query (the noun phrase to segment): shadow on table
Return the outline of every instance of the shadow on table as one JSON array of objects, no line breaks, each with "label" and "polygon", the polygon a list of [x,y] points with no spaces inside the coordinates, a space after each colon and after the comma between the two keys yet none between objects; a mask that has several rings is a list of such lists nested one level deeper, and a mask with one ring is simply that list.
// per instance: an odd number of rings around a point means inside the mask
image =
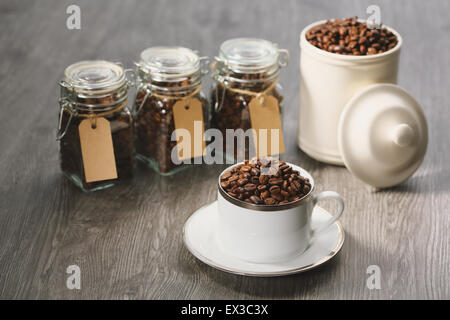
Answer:
[{"label": "shadow on table", "polygon": [[426,172],[418,172],[399,185],[392,187],[380,189],[372,189],[373,192],[382,194],[387,193],[446,193],[450,192],[450,170],[446,169],[434,170]]},{"label": "shadow on table", "polygon": [[[261,298],[293,298],[296,296],[301,296],[305,291],[312,290],[318,290],[322,285],[327,285],[332,278],[335,271],[339,264],[340,253],[331,260],[313,270],[293,275],[278,277],[249,277],[231,274],[216,270],[195,259],[195,262],[198,266],[207,276],[210,280],[227,289],[233,291],[244,298],[248,295]],[[211,297],[217,299],[218,297]]]}]

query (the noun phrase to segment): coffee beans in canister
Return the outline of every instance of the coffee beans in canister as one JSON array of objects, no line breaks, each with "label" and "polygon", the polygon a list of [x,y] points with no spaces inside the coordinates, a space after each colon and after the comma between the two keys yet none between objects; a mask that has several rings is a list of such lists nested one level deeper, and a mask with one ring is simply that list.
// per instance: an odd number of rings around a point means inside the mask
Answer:
[{"label": "coffee beans in canister", "polygon": [[320,49],[337,54],[350,55],[370,55],[382,53],[392,49],[397,45],[398,41],[397,37],[390,31],[386,28],[381,26],[378,28],[370,28],[366,22],[358,20],[356,16],[351,18],[329,20],[322,24],[312,27],[306,34],[306,38],[311,44]]}]

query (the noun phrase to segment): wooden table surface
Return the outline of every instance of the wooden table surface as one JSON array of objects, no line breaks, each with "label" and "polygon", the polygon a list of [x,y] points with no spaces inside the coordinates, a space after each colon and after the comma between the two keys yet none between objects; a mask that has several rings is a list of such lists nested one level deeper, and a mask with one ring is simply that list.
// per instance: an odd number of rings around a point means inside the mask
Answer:
[{"label": "wooden table surface", "polygon": [[[328,18],[355,16],[366,17],[366,9],[373,1],[138,1],[2,1],[0,7],[0,298],[53,299],[250,299],[254,298],[305,299],[409,299],[450,299],[450,208],[450,147],[449,143],[450,103],[448,92],[450,83],[449,1],[379,1],[382,21],[399,31],[404,41],[398,83],[413,94],[422,105],[429,123],[429,147],[423,164],[413,177],[395,188],[375,192],[354,178],[345,168],[322,164],[307,157],[296,145],[299,83],[299,34],[302,28],[315,21]],[[339,256],[317,269],[293,276],[278,278],[249,278],[220,272],[196,260],[183,246],[181,232],[183,223],[196,209],[216,199],[216,178],[224,165],[197,165],[171,177],[162,177],[138,164],[133,183],[90,194],[80,191],[61,176],[58,160],[58,145],[55,139],[58,110],[58,83],[66,66],[79,60],[101,58],[121,61],[130,68],[142,49],[156,45],[179,45],[197,49],[203,55],[215,56],[222,41],[242,35],[269,39],[290,50],[292,60],[281,76],[285,98],[284,126],[287,152],[282,159],[301,165],[314,175],[319,191],[327,189],[339,192],[345,199],[346,207],[342,221],[347,236]],[[66,9],[72,3],[81,7],[81,30],[68,30]],[[74,263],[81,268],[81,290],[68,290],[66,268]],[[381,290],[369,290],[366,285],[369,265],[378,265],[381,270]]]}]

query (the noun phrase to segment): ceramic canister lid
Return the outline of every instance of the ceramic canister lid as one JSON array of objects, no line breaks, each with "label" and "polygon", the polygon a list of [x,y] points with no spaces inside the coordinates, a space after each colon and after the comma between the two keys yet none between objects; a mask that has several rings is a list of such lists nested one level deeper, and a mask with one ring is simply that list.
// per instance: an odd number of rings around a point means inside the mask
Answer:
[{"label": "ceramic canister lid", "polygon": [[390,187],[401,183],[413,174],[420,165],[426,152],[428,136],[426,119],[419,104],[408,92],[396,85],[390,84],[374,84],[357,93],[346,105],[339,121],[338,136],[339,149],[346,166],[354,176],[368,184],[378,188]]}]

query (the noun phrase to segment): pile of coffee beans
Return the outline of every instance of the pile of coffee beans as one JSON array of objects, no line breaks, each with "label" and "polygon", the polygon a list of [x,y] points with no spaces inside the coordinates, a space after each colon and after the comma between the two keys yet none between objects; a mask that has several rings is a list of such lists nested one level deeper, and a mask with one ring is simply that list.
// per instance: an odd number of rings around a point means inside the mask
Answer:
[{"label": "pile of coffee beans", "polygon": [[385,52],[393,48],[397,45],[398,41],[397,37],[390,31],[380,26],[379,28],[369,28],[365,22],[359,22],[356,16],[352,18],[329,20],[325,23],[314,27],[307,31],[306,38],[309,42],[318,48],[334,53],[348,55],[371,55]]},{"label": "pile of coffee beans", "polygon": [[[170,82],[154,81],[152,83],[162,89],[152,89],[156,95],[149,94],[146,98],[146,91],[142,88],[138,90],[136,98],[136,108],[138,111],[135,116],[136,149],[139,159],[143,160],[148,163],[152,163],[157,170],[162,173],[168,173],[181,165],[174,164],[171,158],[172,149],[176,146],[177,142],[170,139],[175,128],[175,123],[173,111],[174,105],[181,99],[195,91],[197,83],[190,78],[186,80]],[[208,119],[208,103],[200,92],[191,97],[197,99],[202,103],[203,117],[206,123]],[[142,108],[138,107],[143,103]],[[176,97],[180,99],[172,99]]]},{"label": "pile of coffee beans", "polygon": [[[241,129],[245,132],[252,127],[249,112],[249,105],[254,96],[234,91],[224,87],[223,83],[218,82],[212,91],[211,96],[212,106],[218,105],[218,108],[213,111],[212,118],[212,127],[221,131],[224,138],[228,129]],[[255,92],[262,92],[273,84],[274,79],[272,75],[268,75],[266,72],[252,73],[246,73],[242,74],[230,72],[229,79],[229,88],[233,89],[237,89]],[[228,144],[224,144],[224,152],[230,157],[237,159],[249,159],[251,147],[249,139],[246,139],[245,146],[242,150],[238,149],[236,137],[234,145]],[[278,91],[276,87],[266,93],[277,99],[281,112],[283,96]]]},{"label": "pile of coffee beans", "polygon": [[[66,133],[60,141],[60,166],[65,175],[79,180],[82,185],[83,189],[88,190],[94,189],[108,182],[106,181],[86,182],[78,127],[85,117],[72,116],[68,110],[63,110],[62,119],[62,129],[68,124]],[[115,181],[129,179],[133,177],[134,161],[133,123],[131,113],[125,108],[105,116],[104,117],[110,122],[112,139],[116,164],[116,168],[118,177]],[[104,98],[77,99],[84,104],[107,105],[113,103],[111,96]],[[77,110],[79,115],[87,115],[88,111]]]},{"label": "pile of coffee beans", "polygon": [[283,161],[271,158],[263,158],[259,159],[247,160],[242,164],[240,164],[223,173],[220,179],[220,187],[231,196],[235,198],[252,204],[263,205],[280,205],[299,200],[311,191],[311,184],[308,178],[302,177],[299,172]]}]

